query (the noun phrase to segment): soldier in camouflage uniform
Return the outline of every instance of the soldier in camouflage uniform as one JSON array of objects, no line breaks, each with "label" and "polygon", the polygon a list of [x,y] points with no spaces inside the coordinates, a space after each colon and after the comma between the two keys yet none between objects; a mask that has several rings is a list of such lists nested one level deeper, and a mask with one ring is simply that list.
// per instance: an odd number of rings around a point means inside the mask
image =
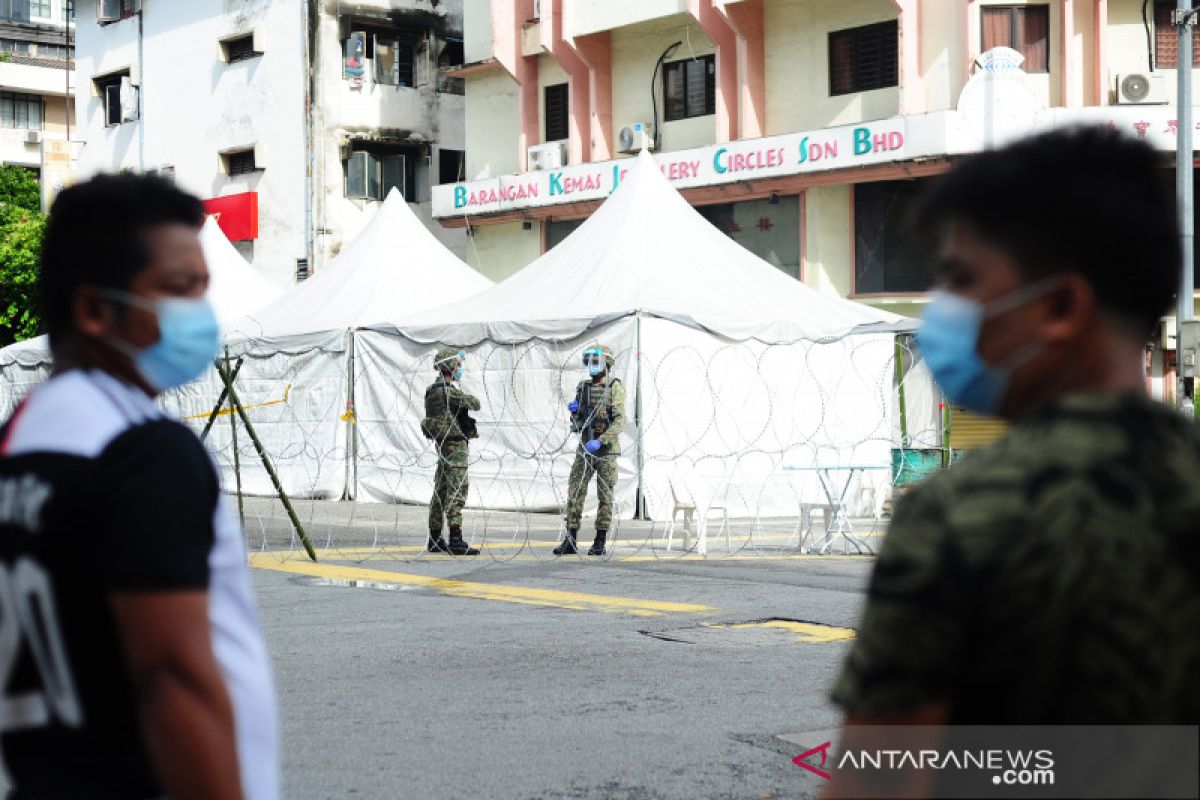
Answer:
[{"label": "soldier in camouflage uniform", "polygon": [[[425,395],[425,417],[421,425],[423,433],[434,442],[439,456],[433,496],[430,502],[428,551],[462,555],[477,555],[479,550],[468,545],[462,538],[462,510],[465,504],[469,487],[468,472],[468,440],[478,436],[475,423],[468,412],[481,409],[480,400],[454,385],[462,376],[464,353],[452,348],[444,348],[437,351],[434,362],[439,376],[428,388]],[[443,520],[449,525],[449,542],[442,538]]]},{"label": "soldier in camouflage uniform", "polygon": [[595,538],[587,555],[604,556],[608,529],[612,519],[612,505],[617,479],[617,462],[620,451],[619,436],[625,425],[625,391],[621,382],[609,375],[615,359],[611,349],[603,344],[584,351],[583,361],[589,372],[589,378],[578,384],[574,398],[568,405],[573,431],[581,434],[570,476],[567,502],[566,535],[563,542],[552,552],[557,555],[577,553],[577,534],[580,526],[583,506],[592,476],[596,476],[598,503]]},{"label": "soldier in camouflage uniform", "polygon": [[[1005,439],[911,489],[898,503],[870,581],[865,612],[832,696],[854,724],[1200,724],[1200,434],[1195,423],[1145,396],[1145,344],[1175,292],[1180,251],[1173,197],[1155,153],[1142,143],[1096,128],[1046,134],[962,161],[938,186],[929,200],[930,219],[945,227],[940,285],[925,313],[917,344],[947,399],[974,411],[998,415],[1014,423]],[[861,787],[835,773],[830,795],[854,796]],[[857,747],[868,729],[849,725],[847,749]],[[897,796],[928,796],[927,786],[897,789]]]}]

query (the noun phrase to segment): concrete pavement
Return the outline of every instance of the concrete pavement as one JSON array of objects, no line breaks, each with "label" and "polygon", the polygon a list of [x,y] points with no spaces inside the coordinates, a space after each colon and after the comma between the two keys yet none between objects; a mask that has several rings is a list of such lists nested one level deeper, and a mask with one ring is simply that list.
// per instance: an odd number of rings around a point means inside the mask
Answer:
[{"label": "concrete pavement", "polygon": [[[371,558],[325,552],[319,570],[288,549],[257,554],[254,581],[276,667],[285,731],[285,780],[289,797],[556,798],[772,798],[816,796],[821,779],[791,764],[791,758],[839,722],[826,696],[854,626],[872,559],[860,557],[638,558],[621,548],[609,559],[552,558],[539,546],[522,548],[526,558],[419,556],[410,551]],[[388,546],[411,548],[420,538],[420,527],[402,525]],[[552,542],[554,531],[535,531],[532,540]],[[383,509],[365,509],[358,521]]]}]

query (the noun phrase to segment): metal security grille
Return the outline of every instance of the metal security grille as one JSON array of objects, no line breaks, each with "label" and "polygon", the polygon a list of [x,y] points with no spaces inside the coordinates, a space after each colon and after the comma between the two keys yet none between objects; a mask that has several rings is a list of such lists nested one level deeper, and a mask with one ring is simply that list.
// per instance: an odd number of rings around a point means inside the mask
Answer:
[{"label": "metal security grille", "polygon": [[545,141],[549,142],[563,140],[569,138],[568,113],[568,84],[564,83],[545,87],[544,93]]},{"label": "metal security grille", "polygon": [[665,64],[663,82],[665,122],[707,115],[715,113],[715,55],[708,55]]},{"label": "metal security grille", "polygon": [[839,95],[872,90],[898,85],[898,22],[894,20],[876,24],[829,33],[830,95]]},{"label": "metal security grille", "polygon": [[[1155,68],[1178,68],[1178,37],[1177,30],[1171,20],[1172,13],[1178,4],[1174,2],[1160,2],[1154,4]],[[1193,28],[1193,66],[1200,67],[1200,27]]]},{"label": "metal security grille", "polygon": [[232,176],[247,174],[254,172],[256,169],[254,150],[246,150],[234,153],[230,153],[227,157],[228,169],[228,174]]}]

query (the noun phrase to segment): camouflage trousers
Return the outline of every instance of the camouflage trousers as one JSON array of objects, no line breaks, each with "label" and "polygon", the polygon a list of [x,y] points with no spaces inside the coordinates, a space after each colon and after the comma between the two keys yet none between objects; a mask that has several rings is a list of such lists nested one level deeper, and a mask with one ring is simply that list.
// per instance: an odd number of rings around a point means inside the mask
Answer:
[{"label": "camouflage trousers", "polygon": [[439,460],[435,476],[434,493],[430,502],[429,527],[430,531],[440,531],[443,527],[443,516],[450,528],[460,528],[462,524],[462,510],[465,504],[469,488],[468,471],[468,442],[464,440],[447,440],[438,445]]},{"label": "camouflage trousers", "polygon": [[618,476],[617,456],[613,455],[592,456],[580,447],[577,451],[570,475],[567,504],[566,525],[569,530],[577,530],[580,526],[583,508],[592,476],[596,476],[598,504],[595,526],[597,530],[608,530],[612,520],[612,503]]}]

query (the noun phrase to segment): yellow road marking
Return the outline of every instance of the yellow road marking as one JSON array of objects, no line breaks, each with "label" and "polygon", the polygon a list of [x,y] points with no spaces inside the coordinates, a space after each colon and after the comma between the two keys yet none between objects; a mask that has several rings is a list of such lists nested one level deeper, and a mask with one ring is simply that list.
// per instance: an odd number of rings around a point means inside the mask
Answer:
[{"label": "yellow road marking", "polygon": [[252,567],[335,580],[354,580],[401,586],[417,586],[433,589],[445,595],[549,607],[598,611],[648,617],[673,613],[688,614],[714,613],[716,609],[705,605],[651,600],[547,589],[456,580],[373,569],[294,560],[283,560],[271,554],[259,553],[251,556],[250,561]]},{"label": "yellow road marking", "polygon": [[776,629],[795,634],[797,641],[808,643],[822,643],[855,639],[856,632],[852,629],[809,623],[785,620],[770,620],[772,621],[744,623],[721,626],[713,626],[731,629],[766,628]]}]

